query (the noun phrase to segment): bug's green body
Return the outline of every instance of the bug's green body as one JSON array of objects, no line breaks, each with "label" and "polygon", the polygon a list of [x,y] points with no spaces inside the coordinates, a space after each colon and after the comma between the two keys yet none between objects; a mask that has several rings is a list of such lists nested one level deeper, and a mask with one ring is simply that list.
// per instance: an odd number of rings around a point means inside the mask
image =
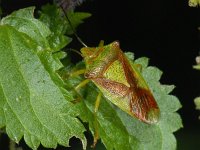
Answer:
[{"label": "bug's green body", "polygon": [[90,48],[86,47],[81,49],[81,50],[86,66],[85,78],[92,80],[94,84],[98,87],[105,97],[124,111],[140,120],[141,120],[147,123],[154,123],[158,121],[159,115],[159,109],[155,100],[148,86],[143,78],[137,70],[137,69],[130,65],[130,63],[125,56],[121,50],[118,42],[114,42],[106,46],[102,46],[94,48]]}]

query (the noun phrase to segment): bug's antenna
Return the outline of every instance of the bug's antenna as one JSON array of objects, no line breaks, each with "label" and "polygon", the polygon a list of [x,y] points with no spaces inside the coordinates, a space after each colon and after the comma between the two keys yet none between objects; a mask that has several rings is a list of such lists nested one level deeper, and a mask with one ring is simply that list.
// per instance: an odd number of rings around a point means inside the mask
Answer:
[{"label": "bug's antenna", "polygon": [[78,54],[82,57],[84,56],[78,51],[74,49],[72,49],[70,48],[69,50]]},{"label": "bug's antenna", "polygon": [[77,34],[68,16],[65,10],[62,5],[59,5],[62,10],[63,11],[66,18],[73,32],[73,33],[77,39],[84,47],[88,47]]}]

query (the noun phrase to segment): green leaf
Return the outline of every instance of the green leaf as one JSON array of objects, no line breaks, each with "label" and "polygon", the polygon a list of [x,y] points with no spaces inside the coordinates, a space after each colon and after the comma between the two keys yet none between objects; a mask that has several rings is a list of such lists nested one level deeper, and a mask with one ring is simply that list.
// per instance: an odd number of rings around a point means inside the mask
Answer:
[{"label": "green leaf", "polygon": [[200,70],[200,56],[198,56],[194,59],[196,60],[196,65],[193,66],[194,69]]},{"label": "green leaf", "polygon": [[189,0],[189,6],[192,7],[197,7],[199,5],[200,7],[200,0]]},{"label": "green leaf", "polygon": [[3,19],[2,18],[0,29],[0,110],[0,127],[5,127],[9,137],[16,142],[19,142],[23,136],[26,143],[33,149],[37,149],[40,143],[45,147],[54,148],[59,144],[65,146],[69,146],[69,139],[74,136],[81,139],[85,150],[86,146],[86,140],[83,133],[85,129],[76,117],[79,113],[79,111],[73,103],[69,102],[73,100],[72,95],[63,88],[64,84],[55,71],[62,66],[58,60],[62,55],[59,54],[55,55],[52,54],[53,50],[49,46],[47,36],[51,33],[47,26],[38,20],[33,18],[33,8],[27,8],[18,11]]},{"label": "green leaf", "polygon": [[[173,132],[177,131],[182,126],[182,122],[180,116],[176,112],[181,106],[179,100],[174,96],[169,94],[174,88],[174,86],[164,85],[160,84],[159,80],[162,74],[160,70],[155,67],[148,66],[148,59],[144,57],[138,59],[133,62],[133,57],[134,55],[129,52],[128,57],[132,61],[132,65],[138,64],[141,65],[141,73],[149,86],[159,106],[161,113],[160,119],[158,123],[152,125],[146,124],[130,116],[114,105],[109,101],[104,98],[102,98],[97,115],[98,128],[99,136],[101,140],[107,149],[114,149],[119,150],[124,149],[145,150],[143,149],[154,150],[176,150],[176,140],[173,134]],[[95,130],[95,126],[94,119],[95,121],[94,113],[95,101],[98,94],[98,90],[93,83],[89,83],[85,88],[80,90],[80,93],[83,98],[81,102],[77,104],[82,112],[79,117],[85,122],[89,122],[89,127],[94,135]],[[78,77],[73,77],[66,80],[67,84],[71,84],[71,87],[76,86],[84,78]],[[80,63],[73,68],[72,71],[73,72],[81,68],[84,68],[84,64]],[[67,71],[70,72],[70,69]]]},{"label": "green leaf", "polygon": [[6,17],[1,20],[1,25],[3,25],[7,24],[12,26],[17,29],[17,30],[26,34],[36,41],[41,47],[48,47],[49,45],[47,39],[46,41],[46,37],[50,35],[51,32],[50,31],[48,27],[46,26],[40,21],[34,18],[33,13],[34,15],[34,7],[29,7],[27,8],[21,9],[12,13],[12,14]]},{"label": "green leaf", "polygon": [[195,98],[194,103],[195,101],[196,109],[200,109],[200,97],[196,97],[198,98]]},{"label": "green leaf", "polygon": [[[67,14],[69,19],[71,23],[73,28],[76,29],[78,26],[79,25],[83,23],[83,20],[88,18],[92,15],[90,13],[80,12],[68,11]],[[72,28],[70,27],[69,22],[67,22],[68,26],[66,33],[69,34],[67,35],[73,34]]]},{"label": "green leaf", "polygon": [[52,5],[49,4],[42,6],[42,8],[40,12],[39,11],[40,17],[40,21],[44,22],[49,28],[53,33],[60,35],[65,34],[66,30],[66,28],[70,28],[67,25],[67,24],[66,20],[63,20],[63,14],[61,9],[59,9],[56,5]]},{"label": "green leaf", "polygon": [[51,31],[51,34],[49,38],[49,42],[51,47],[56,51],[61,49],[67,45],[67,44],[71,42],[71,38],[68,37],[64,35],[66,32],[67,28],[70,28],[67,26],[67,22],[64,20],[63,19],[62,10],[60,9],[55,5],[52,5],[48,4],[44,6],[43,6],[41,11],[40,12],[40,20],[48,26]]},{"label": "green leaf", "polygon": [[[192,67],[195,69],[200,70],[200,56],[197,56],[196,58],[196,62],[197,64]],[[196,104],[196,109],[198,109],[199,111],[200,107],[200,97],[196,97],[194,100],[195,106]]]},{"label": "green leaf", "polygon": [[[37,45],[36,49],[41,60],[47,70],[52,73],[51,75],[54,80],[56,80],[61,83],[61,79],[60,81],[56,78],[59,78],[57,74],[55,74],[55,71],[59,69],[63,66],[59,59],[65,56],[65,52],[57,52],[61,49],[57,49],[59,48],[62,47],[59,41],[54,43],[54,47],[51,47],[52,42],[53,41],[49,40],[49,37],[52,33],[48,27],[42,22],[39,20],[34,18],[33,13],[34,15],[34,7],[29,7],[27,8],[21,9],[12,13],[12,14],[2,19],[1,22],[2,25],[10,25],[20,32],[22,32],[32,38]],[[67,40],[62,41],[62,45],[67,45],[69,42],[69,38],[64,38]],[[57,48],[56,50],[55,47]]]},{"label": "green leaf", "polygon": [[199,70],[200,70],[200,64],[196,65],[194,65],[193,68]]},{"label": "green leaf", "polygon": [[[48,5],[43,6],[41,11],[40,14],[40,20],[46,24],[50,29],[52,33],[49,38],[51,47],[54,49],[60,49],[66,46],[66,40],[68,44],[71,40],[70,38],[64,35],[65,34],[70,35],[74,33],[73,29],[72,28],[67,20],[64,15],[62,9],[58,8],[56,5],[52,5],[48,4]],[[82,19],[83,20],[91,16],[90,15],[89,13],[78,12],[68,11],[67,14],[74,29],[76,29],[79,24],[83,23]],[[56,44],[57,46],[57,47],[55,46]]]}]

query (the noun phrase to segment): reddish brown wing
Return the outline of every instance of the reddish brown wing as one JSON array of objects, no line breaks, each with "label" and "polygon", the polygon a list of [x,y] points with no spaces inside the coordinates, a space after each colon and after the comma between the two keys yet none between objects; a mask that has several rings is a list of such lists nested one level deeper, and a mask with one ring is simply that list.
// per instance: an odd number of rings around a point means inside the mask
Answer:
[{"label": "reddish brown wing", "polygon": [[[130,64],[127,59],[121,51],[119,58],[121,61],[124,69],[125,75],[127,80],[130,85],[130,91],[129,95],[130,103],[130,110],[133,116],[134,116],[140,120],[145,122],[148,123],[154,123],[158,121],[160,112],[157,104],[149,88],[148,87],[144,88],[140,87],[138,84],[139,80],[136,74],[136,72],[134,72]],[[140,79],[141,81],[141,76]]]},{"label": "reddish brown wing", "polygon": [[135,88],[137,89],[132,89],[130,93],[130,110],[136,118],[147,123],[154,123],[158,121],[159,117],[159,109],[157,104],[153,96],[150,92],[151,91],[140,88]]}]

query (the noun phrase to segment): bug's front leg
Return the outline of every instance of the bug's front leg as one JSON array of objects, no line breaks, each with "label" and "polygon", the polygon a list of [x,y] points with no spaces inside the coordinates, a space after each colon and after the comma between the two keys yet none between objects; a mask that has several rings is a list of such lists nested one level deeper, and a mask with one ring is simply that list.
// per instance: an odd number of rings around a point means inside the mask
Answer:
[{"label": "bug's front leg", "polygon": [[79,89],[86,85],[90,80],[88,79],[86,79],[84,80],[77,85],[74,89],[74,91],[76,94],[77,97],[74,101],[73,99],[73,103],[77,103],[81,101],[82,97],[79,93]]},{"label": "bug's front leg", "polygon": [[[77,85],[75,85],[75,88],[71,88],[74,93],[75,99],[71,102],[73,103],[77,103],[81,101],[82,97],[79,92],[79,89],[86,85],[89,81],[89,79],[86,79],[82,81]],[[66,80],[70,78],[73,78],[85,73],[85,69],[78,69],[80,70],[66,72],[62,78]]]},{"label": "bug's front leg", "polygon": [[78,70],[74,72],[70,73],[70,75],[68,76],[72,77],[76,77],[77,76],[85,73],[85,69],[81,69],[79,70]]}]

